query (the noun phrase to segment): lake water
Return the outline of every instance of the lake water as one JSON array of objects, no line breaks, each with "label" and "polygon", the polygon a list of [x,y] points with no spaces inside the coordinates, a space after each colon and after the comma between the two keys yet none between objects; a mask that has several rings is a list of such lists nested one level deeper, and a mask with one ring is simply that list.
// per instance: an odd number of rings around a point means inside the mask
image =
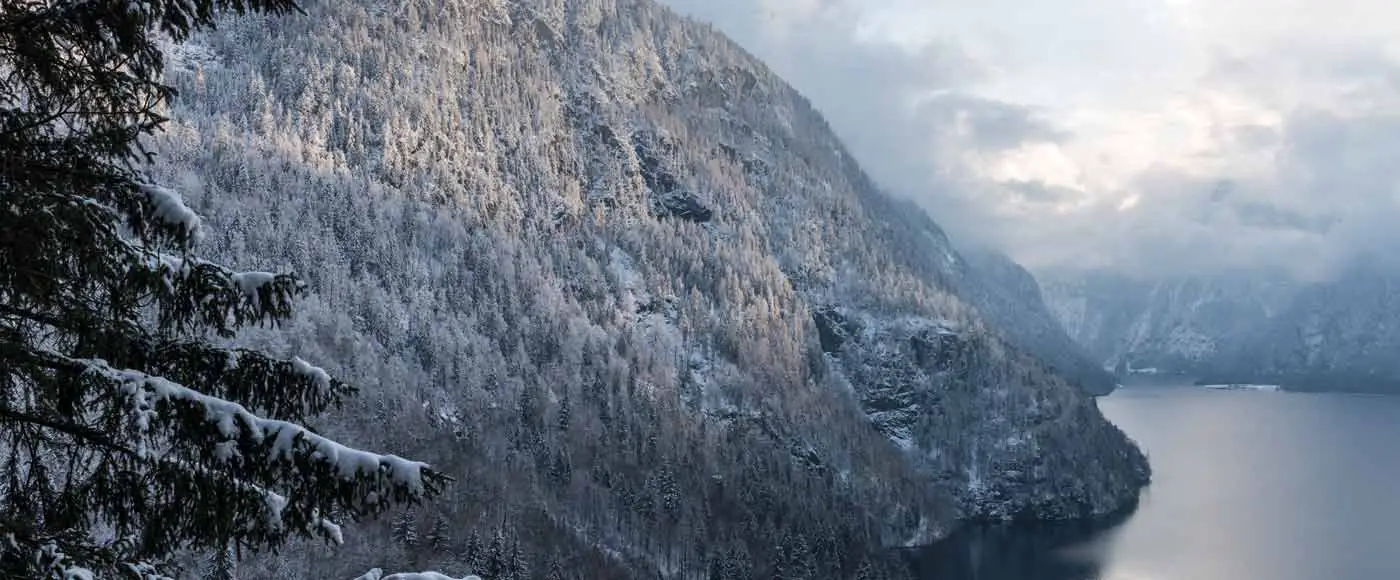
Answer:
[{"label": "lake water", "polygon": [[974,529],[936,547],[919,558],[920,577],[958,580],[1400,580],[1400,397],[1215,390],[1187,386],[1126,387],[1098,401],[1103,413],[1143,447],[1153,466],[1154,480],[1134,512],[1102,525],[1073,524],[1024,529]]}]

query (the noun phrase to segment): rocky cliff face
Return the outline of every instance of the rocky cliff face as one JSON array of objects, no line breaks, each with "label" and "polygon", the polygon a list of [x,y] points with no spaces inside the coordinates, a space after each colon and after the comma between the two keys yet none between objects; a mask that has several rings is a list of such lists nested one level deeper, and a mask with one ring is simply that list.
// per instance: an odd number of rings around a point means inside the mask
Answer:
[{"label": "rocky cliff face", "polygon": [[[359,404],[328,424],[366,443],[436,460],[460,478],[451,498],[402,517],[403,527],[454,531],[432,547],[395,545],[387,528],[349,539],[340,567],[469,560],[513,543],[523,566],[572,568],[589,577],[675,577],[706,569],[723,578],[761,576],[782,568],[799,577],[846,577],[881,547],[932,541],[966,518],[1099,515],[1132,500],[1148,472],[1142,456],[1080,389],[992,329],[963,296],[969,288],[992,288],[992,281],[969,282],[945,236],[925,215],[884,195],[861,171],[806,100],[720,34],[644,0],[360,1],[310,4],[305,18],[235,21],[172,51],[170,79],[183,89],[162,142],[161,180],[184,189],[218,235],[206,241],[213,258],[302,272],[313,291],[299,319],[269,347],[314,358],[365,388]],[[391,429],[360,433],[356,415],[391,416]]]}]

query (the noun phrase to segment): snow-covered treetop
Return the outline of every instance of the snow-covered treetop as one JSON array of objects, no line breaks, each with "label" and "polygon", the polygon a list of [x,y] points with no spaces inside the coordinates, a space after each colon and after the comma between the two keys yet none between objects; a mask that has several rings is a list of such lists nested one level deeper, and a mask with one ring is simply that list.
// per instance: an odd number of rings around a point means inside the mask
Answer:
[{"label": "snow-covered treetop", "polygon": [[405,573],[399,573],[384,575],[384,573],[380,568],[375,568],[353,580],[484,580],[480,577],[475,575],[469,575],[459,579],[435,572]]},{"label": "snow-covered treetop", "polygon": [[293,274],[236,271],[193,254],[204,224],[179,193],[148,180],[139,164],[153,159],[138,138],[160,130],[172,89],[160,83],[163,60],[155,30],[180,41],[224,12],[291,12],[293,0],[130,0],[56,3],[43,0],[0,2],[0,47],[24,46],[23,51],[0,51],[0,150],[6,153],[0,172],[0,298],[0,450],[0,577],[37,577],[79,580],[132,576],[155,580],[167,556],[181,549],[273,550],[294,536],[342,542],[341,521],[377,515],[395,504],[413,504],[438,493],[448,479],[421,462],[359,449],[323,436],[304,424],[356,392],[301,357],[280,360],[254,350],[212,343],[211,335],[231,340],[246,325],[277,325],[291,318],[293,301],[304,287]]},{"label": "snow-covered treetop", "polygon": [[201,230],[202,220],[194,211],[185,205],[182,196],[174,190],[152,184],[143,184],[139,189],[148,196],[147,202],[152,208],[152,216],[166,225],[180,231],[183,236],[187,237],[193,241],[197,241],[204,234]]}]

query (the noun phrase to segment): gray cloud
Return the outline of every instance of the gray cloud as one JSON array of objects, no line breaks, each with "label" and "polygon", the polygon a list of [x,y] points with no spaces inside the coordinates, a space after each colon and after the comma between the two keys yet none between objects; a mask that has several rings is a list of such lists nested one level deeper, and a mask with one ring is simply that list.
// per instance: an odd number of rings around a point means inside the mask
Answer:
[{"label": "gray cloud", "polygon": [[1252,124],[1246,124],[1221,128],[1216,138],[1222,141],[1230,143],[1240,148],[1253,149],[1266,149],[1277,145],[1281,136],[1279,131],[1272,127]]},{"label": "gray cloud", "polygon": [[1009,193],[1024,201],[1031,203],[1053,204],[1066,202],[1076,196],[1075,192],[1062,187],[1051,186],[1039,181],[1009,181],[1001,183]]},{"label": "gray cloud", "polygon": [[[990,98],[982,87],[1005,84],[1007,74],[1035,76],[1043,95],[1102,89],[1090,79],[1044,80],[1032,69],[1013,69],[972,55],[960,39],[929,33],[918,44],[875,41],[861,26],[861,9],[923,6],[884,0],[862,3],[845,0],[668,0],[673,7],[711,21],[765,61],[811,100],[873,177],[894,192],[920,201],[956,240],[1001,248],[1023,263],[1040,268],[1110,268],[1143,275],[1285,270],[1301,278],[1323,278],[1362,259],[1382,267],[1375,257],[1400,251],[1400,128],[1400,63],[1364,41],[1334,42],[1301,26],[1264,26],[1242,17],[1234,30],[1212,21],[1214,45],[1204,52],[1209,64],[1173,91],[1130,95],[1108,105],[1048,109],[1035,103]],[[1296,28],[1312,35],[1292,43],[1286,33]],[[1064,4],[1095,8],[1097,0],[1065,0]],[[1132,43],[1131,33],[1114,33],[1111,42]],[[1123,54],[1151,55],[1124,47]],[[1260,40],[1247,45],[1234,37]]]},{"label": "gray cloud", "polygon": [[1012,149],[1028,141],[1060,142],[1070,137],[1069,131],[1055,127],[1027,106],[972,96],[964,93],[949,92],[926,99],[917,105],[912,115],[918,127],[962,133],[962,144],[981,150],[1003,150]]},{"label": "gray cloud", "polygon": [[[1033,108],[972,95],[961,89],[988,78],[989,69],[949,40],[934,41],[915,48],[895,44],[860,41],[852,6],[839,0],[819,0],[811,3],[743,0],[667,0],[668,4],[682,12],[712,22],[756,55],[812,101],[863,166],[885,188],[923,203],[954,238],[998,245],[993,225],[999,224],[983,211],[984,194],[956,160],[966,150],[996,151],[1011,148],[1029,139],[1062,140],[1067,134],[1041,119]],[[1052,190],[1035,183],[1025,187]]]}]

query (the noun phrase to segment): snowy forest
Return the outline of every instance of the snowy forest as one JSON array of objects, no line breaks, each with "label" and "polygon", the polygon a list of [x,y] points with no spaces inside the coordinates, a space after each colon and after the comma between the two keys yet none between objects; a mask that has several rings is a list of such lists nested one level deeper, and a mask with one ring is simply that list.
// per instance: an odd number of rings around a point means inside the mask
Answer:
[{"label": "snowy forest", "polygon": [[1100,516],[1131,502],[1148,475],[1145,459],[1074,381],[983,319],[963,259],[935,223],[914,205],[888,197],[865,175],[805,99],[719,33],[646,0],[306,0],[300,13],[220,18],[217,29],[165,42],[165,81],[177,88],[164,130],[146,141],[157,154],[147,170],[153,181],[178,193],[203,222],[202,255],[236,269],[294,272],[308,285],[290,320],[245,330],[231,343],[316,363],[360,392],[314,420],[321,433],[426,462],[453,479],[436,498],[346,528],[339,546],[306,538],[275,552],[193,551],[182,556],[189,578],[353,578],[372,568],[473,573],[488,579],[639,578],[903,578],[906,570],[889,549],[933,542],[967,519]]}]

